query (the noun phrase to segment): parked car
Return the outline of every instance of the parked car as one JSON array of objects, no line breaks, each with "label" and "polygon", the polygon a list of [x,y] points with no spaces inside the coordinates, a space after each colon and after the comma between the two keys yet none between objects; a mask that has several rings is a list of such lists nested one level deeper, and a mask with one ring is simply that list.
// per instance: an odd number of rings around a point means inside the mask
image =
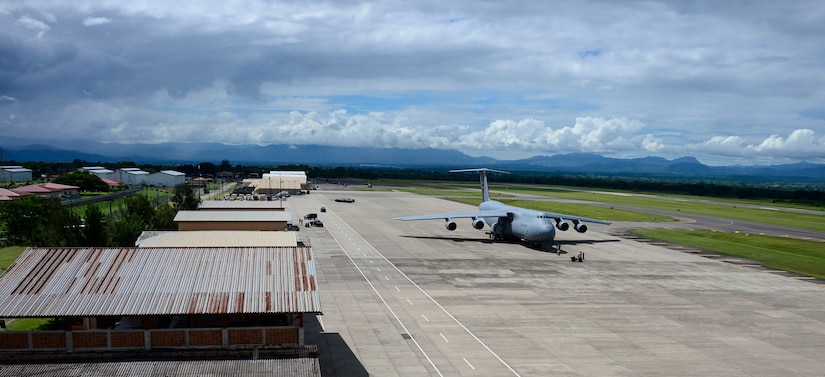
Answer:
[{"label": "parked car", "polygon": [[289,224],[287,227],[287,231],[300,231],[300,227],[298,226],[293,224]]}]

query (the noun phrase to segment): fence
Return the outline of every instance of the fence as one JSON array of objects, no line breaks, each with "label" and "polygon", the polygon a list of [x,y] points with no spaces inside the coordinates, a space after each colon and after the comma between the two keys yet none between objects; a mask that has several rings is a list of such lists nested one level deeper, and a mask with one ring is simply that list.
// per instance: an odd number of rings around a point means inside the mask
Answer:
[{"label": "fence", "polygon": [[5,332],[0,333],[0,352],[41,351],[82,351],[103,350],[107,351],[133,349],[148,350],[162,348],[188,349],[197,348],[246,348],[269,345],[303,345],[303,329],[294,326],[274,327],[212,328],[133,330],[115,330],[111,329],[97,330]]},{"label": "fence", "polygon": [[81,206],[101,202],[106,202],[133,196],[138,194],[143,188],[130,188],[124,190],[108,194],[97,195],[92,197],[77,199],[62,200],[61,203],[64,207],[68,207]]}]

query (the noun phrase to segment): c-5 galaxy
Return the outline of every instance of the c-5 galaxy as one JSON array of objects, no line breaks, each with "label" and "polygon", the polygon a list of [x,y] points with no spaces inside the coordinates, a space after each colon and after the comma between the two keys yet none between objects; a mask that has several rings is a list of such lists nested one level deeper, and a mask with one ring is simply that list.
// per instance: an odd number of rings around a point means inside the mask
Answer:
[{"label": "c-5 galaxy", "polygon": [[[488,224],[491,230],[489,234],[491,239],[495,240],[516,239],[523,241],[540,248],[543,242],[552,242],[555,247],[559,245],[555,242],[556,230],[565,231],[569,229],[571,224],[578,233],[585,233],[587,229],[585,222],[610,225],[610,222],[571,215],[533,210],[509,205],[490,199],[489,189],[487,181],[487,172],[495,172],[509,174],[508,172],[485,168],[452,170],[451,173],[470,172],[479,172],[482,192],[482,201],[478,211],[435,214],[399,217],[393,219],[405,221],[440,219],[446,220],[445,228],[453,232],[458,226],[453,220],[459,218],[470,218],[473,227],[480,230],[484,228],[484,223]],[[561,253],[560,245],[557,252]]]}]

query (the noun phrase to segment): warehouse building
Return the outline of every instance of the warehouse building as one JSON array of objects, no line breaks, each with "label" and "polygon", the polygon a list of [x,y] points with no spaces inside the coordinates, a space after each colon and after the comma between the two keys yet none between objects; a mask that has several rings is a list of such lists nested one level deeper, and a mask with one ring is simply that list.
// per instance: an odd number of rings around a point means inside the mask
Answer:
[{"label": "warehouse building", "polygon": [[184,185],[186,182],[186,178],[185,173],[172,170],[163,170],[159,172],[148,174],[144,180],[145,185],[156,187],[175,187]]},{"label": "warehouse building", "polygon": [[43,351],[59,352],[176,349],[243,349],[273,346],[304,346],[304,315],[319,314],[321,310],[317,288],[314,255],[310,247],[151,247],[147,248],[29,248],[12,264],[0,279],[0,318],[62,318],[66,328],[55,331],[0,332],[0,353]]},{"label": "warehouse building", "polygon": [[174,219],[178,226],[178,231],[213,230],[237,230],[260,231],[279,231],[284,230],[291,221],[291,213],[286,211],[272,211],[222,210],[206,210],[204,211],[179,211]]},{"label": "warehouse building", "polygon": [[299,246],[297,232],[242,231],[214,230],[210,231],[144,231],[134,245],[140,247],[236,247],[240,246],[249,247],[294,247]]},{"label": "warehouse building", "polygon": [[0,166],[0,183],[7,183],[14,182],[18,183],[27,182],[32,180],[32,170],[25,168],[21,166]]}]

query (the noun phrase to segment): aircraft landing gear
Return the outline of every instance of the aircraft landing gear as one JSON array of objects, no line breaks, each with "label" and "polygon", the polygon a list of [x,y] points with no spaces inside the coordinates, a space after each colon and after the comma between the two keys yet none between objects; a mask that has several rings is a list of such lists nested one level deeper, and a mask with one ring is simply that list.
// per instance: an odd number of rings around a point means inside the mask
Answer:
[{"label": "aircraft landing gear", "polygon": [[553,245],[556,249],[557,256],[558,255],[565,254],[566,252],[561,249],[561,245],[558,242],[554,241]]},{"label": "aircraft landing gear", "polygon": [[584,260],[584,254],[583,252],[579,252],[576,256],[571,257],[571,261],[574,262],[583,262]]}]

